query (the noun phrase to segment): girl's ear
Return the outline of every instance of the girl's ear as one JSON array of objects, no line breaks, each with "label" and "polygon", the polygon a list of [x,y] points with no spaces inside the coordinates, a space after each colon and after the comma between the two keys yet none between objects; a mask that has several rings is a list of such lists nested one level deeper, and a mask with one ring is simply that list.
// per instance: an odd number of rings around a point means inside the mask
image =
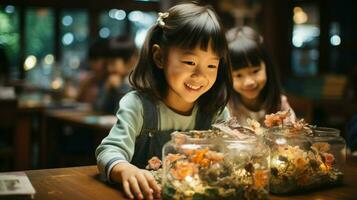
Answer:
[{"label": "girl's ear", "polygon": [[152,51],[153,59],[155,63],[158,68],[163,69],[163,62],[164,64],[163,60],[164,60],[163,58],[162,51],[159,45],[158,44],[154,44],[152,47]]}]

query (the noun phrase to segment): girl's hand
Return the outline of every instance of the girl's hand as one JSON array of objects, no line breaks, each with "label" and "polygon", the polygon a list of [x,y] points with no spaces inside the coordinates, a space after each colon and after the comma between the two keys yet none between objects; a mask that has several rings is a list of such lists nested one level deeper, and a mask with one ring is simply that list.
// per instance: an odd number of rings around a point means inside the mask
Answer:
[{"label": "girl's hand", "polygon": [[137,199],[149,199],[151,200],[155,198],[160,198],[161,189],[150,172],[146,170],[140,169],[133,165],[124,161],[123,163],[119,163],[114,166],[112,170],[110,175],[112,180],[122,183],[125,193],[130,199],[134,199],[134,197]]}]

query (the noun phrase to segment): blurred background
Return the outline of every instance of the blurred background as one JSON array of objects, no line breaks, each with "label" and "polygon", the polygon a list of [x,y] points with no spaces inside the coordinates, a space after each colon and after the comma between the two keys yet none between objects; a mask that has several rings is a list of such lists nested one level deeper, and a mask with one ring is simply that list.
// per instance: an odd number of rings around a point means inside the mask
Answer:
[{"label": "blurred background", "polygon": [[[157,13],[183,1],[149,0],[74,0],[0,0],[0,171],[30,169],[95,164],[94,149],[108,132],[115,121],[114,113],[103,109],[96,109],[96,102],[78,99],[84,80],[98,80],[102,83],[97,72],[93,71],[93,63],[104,63],[109,66],[115,58],[121,56],[112,44],[119,41],[115,38],[129,37],[134,41],[136,49],[140,49],[149,27],[156,23]],[[279,67],[284,90],[295,112],[312,124],[341,129],[341,135],[351,143],[357,133],[350,132],[357,122],[352,119],[357,113],[357,37],[355,37],[357,16],[357,2],[353,0],[220,0],[199,1],[212,5],[220,16],[226,29],[247,24],[262,34],[275,64]]]}]

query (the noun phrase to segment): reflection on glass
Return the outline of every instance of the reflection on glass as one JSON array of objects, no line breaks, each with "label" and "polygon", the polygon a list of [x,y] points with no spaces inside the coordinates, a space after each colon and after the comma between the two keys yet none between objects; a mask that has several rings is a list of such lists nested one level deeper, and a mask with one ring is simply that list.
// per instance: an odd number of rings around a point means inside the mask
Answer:
[{"label": "reflection on glass", "polygon": [[100,14],[100,18],[99,22],[100,24],[99,35],[101,38],[105,38],[122,35],[127,33],[126,22],[127,24],[126,18],[127,13],[123,10],[116,9],[112,9],[108,11],[104,11]]},{"label": "reflection on glass", "polygon": [[319,51],[318,53],[320,31],[319,12],[317,5],[313,4],[306,4],[294,7],[293,12],[293,20],[294,24],[293,29],[292,43],[293,47],[292,54],[292,67],[294,75],[301,76],[306,76],[315,75],[318,73],[318,69]]},{"label": "reflection on glass", "polygon": [[25,48],[25,61],[23,66],[25,71],[26,80],[30,83],[38,87],[47,88],[50,86],[51,80],[51,75],[53,68],[53,64],[49,64],[45,62],[46,55],[54,55],[54,47],[55,43],[54,38],[54,21],[55,23],[54,13],[52,9],[44,8],[29,8],[25,10],[25,39],[26,43]]},{"label": "reflection on glass", "polygon": [[136,34],[135,35],[135,41],[136,45],[140,48],[142,45],[146,36],[147,31],[152,25],[156,23],[157,16],[157,12],[147,12],[137,11],[133,11],[129,13],[128,17],[131,24],[131,32]]},{"label": "reflection on glass", "polygon": [[10,5],[6,5],[4,6],[0,6],[0,46],[4,51],[8,59],[9,65],[10,80],[17,79],[19,75],[19,20],[19,16],[17,7]]}]

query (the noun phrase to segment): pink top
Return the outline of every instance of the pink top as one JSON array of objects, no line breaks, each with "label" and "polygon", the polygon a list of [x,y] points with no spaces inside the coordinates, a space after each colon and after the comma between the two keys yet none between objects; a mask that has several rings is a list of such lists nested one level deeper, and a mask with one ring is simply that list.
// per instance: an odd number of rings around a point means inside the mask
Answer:
[{"label": "pink top", "polygon": [[[261,124],[263,125],[265,119],[265,115],[268,114],[272,114],[270,113],[266,113],[266,111],[265,110],[255,111],[257,112],[247,109],[243,104],[239,105],[237,110],[233,111],[231,110],[233,109],[229,108],[230,113],[232,117],[235,117],[242,126],[248,126],[247,121],[248,117],[257,121]],[[290,113],[291,113],[290,117],[285,120],[287,120],[293,122],[296,120],[296,116],[295,113],[289,104],[286,96],[282,95],[281,98],[281,111],[285,111],[290,109]]]}]

